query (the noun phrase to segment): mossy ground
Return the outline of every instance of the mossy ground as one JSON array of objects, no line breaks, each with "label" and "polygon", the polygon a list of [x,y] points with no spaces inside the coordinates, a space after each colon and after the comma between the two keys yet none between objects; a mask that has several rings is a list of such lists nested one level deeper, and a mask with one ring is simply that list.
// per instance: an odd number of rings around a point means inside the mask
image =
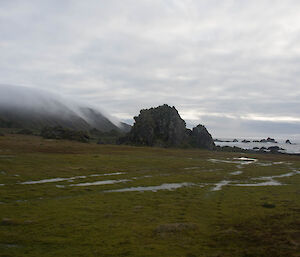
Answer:
[{"label": "mossy ground", "polygon": [[[209,161],[209,159],[229,160],[246,154],[215,152],[200,150],[187,150],[87,144],[68,141],[45,140],[35,136],[13,135],[0,136],[0,185],[0,217],[0,256],[130,256],[238,257],[249,256],[293,257],[300,256],[300,174],[275,179],[285,184],[281,186],[241,187],[230,185],[222,187],[220,191],[212,191],[214,184],[224,180],[231,180],[235,183],[259,183],[251,178],[285,174],[292,170],[300,170],[300,159],[296,156],[270,155],[246,155],[248,157],[257,158],[258,162],[247,165]],[[138,192],[116,192],[106,193],[102,191],[137,186],[154,186],[166,183],[180,183],[187,182],[196,184],[171,191],[167,190]],[[53,178],[66,178],[75,176],[87,176],[69,181],[35,184],[19,184],[21,182]],[[131,181],[105,185],[76,187],[70,185],[75,183],[127,179]],[[124,172],[125,174],[93,177],[88,175],[109,173]],[[242,169],[242,174],[234,175],[229,173]],[[269,164],[263,167],[257,163]],[[59,189],[56,185],[66,186]],[[283,162],[276,165],[272,162]]]}]

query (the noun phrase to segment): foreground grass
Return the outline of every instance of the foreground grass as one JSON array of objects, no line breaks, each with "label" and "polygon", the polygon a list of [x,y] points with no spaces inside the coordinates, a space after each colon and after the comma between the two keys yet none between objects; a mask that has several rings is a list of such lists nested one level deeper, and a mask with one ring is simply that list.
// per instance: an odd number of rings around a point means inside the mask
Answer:
[{"label": "foreground grass", "polygon": [[[300,174],[275,179],[284,185],[278,186],[244,187],[233,186],[238,183],[260,183],[252,178],[285,174],[294,170],[300,170],[300,157],[274,155],[247,155],[247,157],[257,158],[259,162],[247,165],[231,162],[214,162],[209,159],[232,160],[246,155],[237,153],[222,153],[197,150],[187,150],[117,146],[108,146],[62,141],[44,140],[38,137],[15,135],[0,136],[0,185],[0,239],[0,256],[184,256],[188,257],[199,256],[211,257],[260,256],[300,256]],[[167,183],[181,183],[184,182],[193,183],[193,185],[171,190],[136,192],[103,192],[109,190],[141,186],[156,186]],[[72,181],[64,180],[56,182],[33,184],[21,184],[22,182],[56,178],[69,178],[75,176],[86,176]],[[69,186],[75,184],[106,180],[124,180],[120,183],[88,186]],[[231,180],[231,184],[213,192],[216,183],[224,180]],[[237,175],[230,174],[239,170],[243,172]],[[104,175],[115,172],[117,175]]]}]

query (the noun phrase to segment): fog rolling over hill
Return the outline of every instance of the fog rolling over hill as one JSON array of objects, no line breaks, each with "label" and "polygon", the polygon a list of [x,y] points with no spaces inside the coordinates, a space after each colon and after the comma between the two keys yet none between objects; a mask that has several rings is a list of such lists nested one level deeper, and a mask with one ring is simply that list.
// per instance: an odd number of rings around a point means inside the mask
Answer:
[{"label": "fog rolling over hill", "polygon": [[109,117],[99,110],[84,103],[80,103],[61,96],[48,91],[41,90],[25,87],[0,84],[0,127],[37,129],[40,129],[46,126],[60,126],[76,130],[88,130],[95,128],[104,132],[111,131],[112,129],[116,130],[129,131],[129,125],[114,121]]}]

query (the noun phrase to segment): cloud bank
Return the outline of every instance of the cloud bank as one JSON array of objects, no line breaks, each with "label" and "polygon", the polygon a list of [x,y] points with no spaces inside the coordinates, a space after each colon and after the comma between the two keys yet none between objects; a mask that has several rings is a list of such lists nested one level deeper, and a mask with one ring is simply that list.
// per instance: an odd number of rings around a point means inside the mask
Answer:
[{"label": "cloud bank", "polygon": [[176,107],[183,118],[190,124],[204,123],[215,137],[268,136],[300,138],[300,91],[298,70],[300,70],[300,47],[298,43],[300,38],[300,1],[258,0],[249,1],[237,0],[207,0],[201,1],[185,0],[179,1],[173,0],[75,1],[17,1],[0,1],[0,83],[4,84],[21,85],[49,89],[99,106],[111,114],[125,121],[129,121],[140,109],[167,103]]}]

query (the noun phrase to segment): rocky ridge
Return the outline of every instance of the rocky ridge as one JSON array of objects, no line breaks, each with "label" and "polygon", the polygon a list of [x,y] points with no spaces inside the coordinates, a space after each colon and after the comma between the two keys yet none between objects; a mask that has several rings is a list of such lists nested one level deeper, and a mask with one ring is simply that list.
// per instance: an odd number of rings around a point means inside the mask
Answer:
[{"label": "rocky ridge", "polygon": [[120,143],[149,146],[172,147],[190,147],[210,149],[211,150],[215,148],[215,145],[211,135],[203,125],[199,125],[191,130],[186,128],[186,123],[180,116],[175,107],[171,107],[165,104],[155,108],[145,109],[141,110],[139,115],[134,118],[135,122],[130,132],[125,137],[120,139]]}]

